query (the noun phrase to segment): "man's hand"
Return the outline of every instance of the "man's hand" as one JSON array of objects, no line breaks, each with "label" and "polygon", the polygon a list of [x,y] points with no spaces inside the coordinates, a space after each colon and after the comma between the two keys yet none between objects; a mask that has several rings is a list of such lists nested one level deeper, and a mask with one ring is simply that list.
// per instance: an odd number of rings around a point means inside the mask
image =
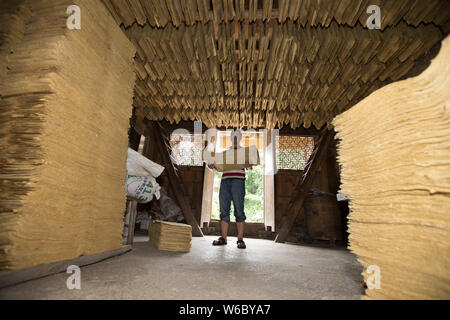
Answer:
[{"label": "man's hand", "polygon": [[207,167],[213,170],[217,168],[215,167],[214,163],[206,165],[209,166]]},{"label": "man's hand", "polygon": [[253,170],[252,169],[254,165],[252,164],[247,163],[249,162],[245,162],[244,168],[249,170]]}]

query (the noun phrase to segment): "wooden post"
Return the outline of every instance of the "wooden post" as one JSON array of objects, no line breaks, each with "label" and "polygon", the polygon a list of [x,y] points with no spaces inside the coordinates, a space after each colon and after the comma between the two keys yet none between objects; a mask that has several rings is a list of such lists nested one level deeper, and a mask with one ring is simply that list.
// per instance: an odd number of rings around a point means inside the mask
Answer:
[{"label": "wooden post", "polygon": [[46,264],[42,264],[29,268],[18,270],[10,270],[0,271],[0,289],[6,287],[18,284],[27,281],[38,279],[47,276],[59,273],[66,272],[68,267],[72,265],[78,266],[80,267],[93,264],[110,258],[116,256],[121,255],[132,250],[132,245],[125,245],[121,248],[89,255],[82,255],[76,258]]},{"label": "wooden post", "polygon": [[128,146],[132,149],[136,151],[138,151],[140,143],[141,137],[141,135],[133,128],[135,127],[130,127],[129,132],[129,144]]},{"label": "wooden post", "polygon": [[[212,204],[214,181],[214,170],[209,169],[205,163],[204,168],[204,177],[202,197],[201,218],[200,225],[204,226],[206,222],[208,227],[211,219]],[[216,131],[213,142],[211,142],[212,136],[211,130],[206,131],[206,140],[208,144],[207,147],[210,147],[209,143],[212,143],[213,149],[215,152],[217,145],[217,131]]]},{"label": "wooden post", "polygon": [[161,161],[159,153],[157,152],[157,148],[155,144],[150,137],[146,137],[144,143],[143,147],[142,154],[149,159],[157,163]]},{"label": "wooden post", "polygon": [[295,221],[299,214],[303,214],[303,204],[309,190],[311,188],[314,177],[320,166],[326,158],[326,154],[329,143],[332,138],[331,132],[327,130],[323,133],[321,138],[311,158],[309,166],[305,170],[303,177],[304,178],[299,180],[293,192],[288,206],[284,214],[280,230],[275,240],[277,242],[284,243]]},{"label": "wooden post", "polygon": [[270,229],[273,233],[275,230],[275,201],[274,178],[274,174],[276,166],[275,163],[275,137],[274,130],[268,129],[264,135],[264,141],[263,145],[264,155],[264,221],[266,232]]},{"label": "wooden post", "polygon": [[211,219],[212,202],[214,182],[214,171],[210,169],[205,165],[204,172],[204,178],[202,198],[201,217],[201,225],[204,226],[206,222],[208,227]]},{"label": "wooden post", "polygon": [[133,129],[139,134],[145,137],[147,137],[149,134],[148,130],[145,124],[144,120],[140,119],[133,119],[132,124]]},{"label": "wooden post", "polygon": [[123,244],[129,245],[133,245],[135,227],[137,212],[137,201],[133,200],[127,200],[127,211],[126,216],[127,218],[125,222],[125,227],[127,227],[128,232],[127,234],[126,243]]},{"label": "wooden post", "polygon": [[169,178],[169,182],[174,193],[177,201],[181,208],[183,212],[184,216],[186,220],[192,227],[192,235],[194,236],[203,237],[203,234],[197,221],[193,213],[190,205],[187,201],[184,194],[180,178],[176,172],[169,151],[168,147],[165,142],[159,127],[158,129],[153,122],[147,122],[152,136],[163,161],[163,163],[166,169],[166,172]]}]

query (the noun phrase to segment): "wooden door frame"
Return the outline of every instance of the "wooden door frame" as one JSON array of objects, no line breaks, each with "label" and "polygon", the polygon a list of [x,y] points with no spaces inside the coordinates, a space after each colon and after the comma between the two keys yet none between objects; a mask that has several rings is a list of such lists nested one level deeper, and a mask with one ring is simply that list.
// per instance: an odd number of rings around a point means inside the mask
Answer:
[{"label": "wooden door frame", "polygon": [[276,158],[275,156],[276,152],[275,148],[276,130],[265,129],[263,140],[264,139],[263,147],[264,157],[264,176],[263,180],[264,186],[264,224],[267,231],[275,232],[275,199],[274,176],[276,168]]},{"label": "wooden door frame", "polygon": [[[214,170],[209,169],[205,163],[204,165],[204,176],[202,196],[201,214],[200,223],[200,227],[208,226],[211,220],[212,202],[213,198],[214,176]],[[210,141],[210,139],[213,135],[213,131],[207,129],[205,136],[207,143],[207,148]],[[214,146],[212,147],[216,150],[218,138],[217,137],[218,129],[215,135]]]},{"label": "wooden door frame", "polygon": [[[266,230],[275,231],[275,197],[274,193],[275,191],[274,186],[275,154],[275,130],[267,130],[263,133],[264,163],[263,170],[264,174],[262,183],[264,189],[263,193],[264,203],[264,223]],[[214,177],[214,171],[209,169],[205,164],[202,200],[201,218],[200,227],[209,226],[211,219],[212,203],[213,199]],[[266,166],[266,158],[267,154],[272,158],[271,168]],[[217,145],[219,131],[226,131],[217,129],[217,131],[214,148],[215,151]],[[271,148],[268,153],[266,151],[268,145]],[[208,142],[209,140],[208,134],[206,138]],[[267,175],[266,173],[272,173]]]}]

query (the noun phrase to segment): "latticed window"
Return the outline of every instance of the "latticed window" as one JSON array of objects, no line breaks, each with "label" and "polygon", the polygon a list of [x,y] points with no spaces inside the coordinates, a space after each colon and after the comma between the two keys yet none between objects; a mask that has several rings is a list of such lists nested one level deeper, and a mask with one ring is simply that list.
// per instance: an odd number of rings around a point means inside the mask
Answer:
[{"label": "latticed window", "polygon": [[[259,152],[263,152],[263,133],[259,132],[251,131],[241,131],[242,135],[242,139],[239,144],[243,147],[247,147],[251,145],[255,145]],[[222,151],[231,147],[232,146],[231,135],[231,131],[218,131],[218,142],[216,146],[218,152]]]},{"label": "latticed window", "polygon": [[314,137],[285,136],[276,136],[276,164],[278,169],[297,170],[304,170],[305,167],[314,148]]},{"label": "latticed window", "polygon": [[203,135],[185,134],[172,133],[170,139],[170,143],[172,150],[172,154],[174,162],[178,165],[185,166],[202,166],[202,152],[204,145]]}]

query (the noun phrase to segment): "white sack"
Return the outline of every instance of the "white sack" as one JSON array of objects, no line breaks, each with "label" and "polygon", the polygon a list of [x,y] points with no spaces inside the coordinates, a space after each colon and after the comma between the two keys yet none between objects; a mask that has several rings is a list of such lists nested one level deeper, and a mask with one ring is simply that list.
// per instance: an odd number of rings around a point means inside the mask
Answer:
[{"label": "white sack", "polygon": [[160,197],[160,191],[161,187],[152,176],[141,177],[139,176],[127,176],[126,187],[126,193],[128,197],[135,199],[140,203],[146,203],[152,200],[154,195],[158,200]]},{"label": "white sack", "polygon": [[152,161],[130,148],[128,148],[127,167],[127,174],[130,176],[138,176],[142,177],[149,176],[156,178],[164,171],[164,167]]}]

